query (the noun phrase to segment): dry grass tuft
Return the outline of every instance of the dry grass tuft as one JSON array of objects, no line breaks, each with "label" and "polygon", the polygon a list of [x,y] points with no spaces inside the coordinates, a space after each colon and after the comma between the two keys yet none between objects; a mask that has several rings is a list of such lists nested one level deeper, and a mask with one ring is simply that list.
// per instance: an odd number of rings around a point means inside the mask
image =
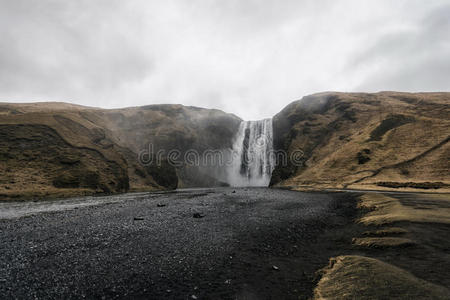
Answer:
[{"label": "dry grass tuft", "polygon": [[377,237],[396,235],[400,235],[408,233],[408,230],[398,227],[389,227],[391,228],[386,228],[378,230],[372,231],[367,231],[363,233],[363,235],[368,236],[379,236]]},{"label": "dry grass tuft", "polygon": [[355,246],[371,248],[383,248],[404,247],[408,247],[416,245],[416,243],[410,239],[405,238],[391,237],[365,237],[363,238],[355,238],[351,241]]},{"label": "dry grass tuft", "polygon": [[429,203],[425,202],[420,206],[408,206],[404,205],[397,199],[378,193],[367,193],[362,196],[359,205],[360,208],[364,208],[372,210],[359,220],[362,223],[366,225],[382,225],[400,221],[406,221],[424,223],[439,223],[450,224],[450,197],[447,195],[427,195],[431,200]]},{"label": "dry grass tuft", "polygon": [[314,299],[422,299],[449,299],[450,291],[444,287],[430,283],[414,276],[410,273],[406,271],[376,259],[359,256],[339,256],[335,258],[331,258],[329,266],[322,270],[323,275],[314,291]]}]

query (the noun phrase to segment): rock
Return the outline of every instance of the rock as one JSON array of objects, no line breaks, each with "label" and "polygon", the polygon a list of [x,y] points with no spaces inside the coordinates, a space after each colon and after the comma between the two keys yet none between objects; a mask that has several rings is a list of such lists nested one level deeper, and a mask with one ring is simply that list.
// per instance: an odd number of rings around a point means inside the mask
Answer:
[{"label": "rock", "polygon": [[278,267],[274,265],[272,267],[273,270],[279,270],[279,267]]},{"label": "rock", "polygon": [[159,203],[158,202],[157,207],[165,207],[166,205],[167,204]]},{"label": "rock", "polygon": [[204,216],[204,214],[200,213],[194,213],[193,216],[193,218],[203,218]]},{"label": "rock", "polygon": [[232,193],[236,193],[235,189],[234,191],[233,189]]},{"label": "rock", "polygon": [[358,162],[358,164],[364,164],[372,159],[370,158],[369,154],[371,154],[371,153],[370,149],[363,149],[362,151],[358,152],[357,156]]},{"label": "rock", "polygon": [[145,219],[142,217],[134,217],[135,222],[136,221],[143,220]]},{"label": "rock", "polygon": [[191,299],[197,299],[199,298],[195,295],[191,295]]}]

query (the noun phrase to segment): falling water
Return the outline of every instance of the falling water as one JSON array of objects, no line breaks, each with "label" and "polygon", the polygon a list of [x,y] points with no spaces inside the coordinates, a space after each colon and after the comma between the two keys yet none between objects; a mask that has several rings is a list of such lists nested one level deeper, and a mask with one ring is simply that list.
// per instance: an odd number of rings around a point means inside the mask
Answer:
[{"label": "falling water", "polygon": [[257,121],[245,121],[241,122],[239,129],[235,137],[232,152],[233,158],[228,170],[228,181],[231,186],[268,186],[270,182],[271,174],[274,168],[273,149],[273,136],[272,119],[265,119]]}]

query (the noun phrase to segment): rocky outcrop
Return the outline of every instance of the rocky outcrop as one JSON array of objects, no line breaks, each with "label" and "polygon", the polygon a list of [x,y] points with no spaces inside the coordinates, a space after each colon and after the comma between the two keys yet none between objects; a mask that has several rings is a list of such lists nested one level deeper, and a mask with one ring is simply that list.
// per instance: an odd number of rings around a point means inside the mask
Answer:
[{"label": "rocky outcrop", "polygon": [[[231,140],[240,120],[235,116],[218,111],[178,105],[159,105],[112,110],[98,109],[62,103],[36,103],[34,104],[0,104],[0,191],[0,199],[31,199],[47,197],[61,197],[102,193],[115,193],[134,191],[172,189],[182,186],[203,186],[222,185],[222,182],[214,177],[214,170],[210,167],[186,166],[182,157],[188,150],[202,151],[231,147]],[[152,146],[152,157],[156,157],[153,164],[142,163],[139,159],[139,154],[143,151],[147,151]],[[172,164],[167,155],[170,150],[179,150],[179,165]]]},{"label": "rocky outcrop", "polygon": [[[60,103],[8,104],[2,103],[0,109],[0,199],[23,199],[151,190],[173,189],[179,187],[225,186],[227,180],[226,168],[203,161],[206,151],[213,155],[225,149],[230,149],[241,120],[236,116],[217,110],[177,105],[155,105],[107,110]],[[444,191],[449,189],[450,150],[448,129],[450,125],[450,93],[407,93],[383,92],[374,94],[329,92],[312,95],[290,104],[273,118],[273,133],[277,162],[271,180],[271,186],[296,188],[423,189]],[[280,160],[279,152],[284,153],[285,160]],[[153,163],[141,160],[144,156]]]},{"label": "rocky outcrop", "polygon": [[[285,151],[289,159],[286,164],[278,161],[270,185],[297,188],[346,188],[379,189],[396,187],[401,188],[419,189],[429,187],[445,189],[450,182],[450,149],[448,128],[450,128],[450,93],[410,93],[382,92],[373,94],[361,93],[335,93],[331,92],[312,95],[292,103],[273,118],[275,149]],[[302,155],[292,160],[291,154],[300,150]]]},{"label": "rocky outcrop", "polygon": [[178,182],[177,187],[198,187],[219,186],[223,185],[224,171],[221,166],[202,163],[206,152],[231,148],[234,135],[240,123],[241,119],[232,114],[228,114],[218,110],[167,104],[168,105],[153,105],[114,110],[86,111],[82,112],[83,117],[107,129],[110,135],[117,144],[130,149],[133,153],[155,158],[150,165],[157,163],[160,158],[165,159],[169,158],[172,164],[176,166]]},{"label": "rocky outcrop", "polygon": [[37,124],[0,124],[0,159],[1,163],[0,172],[0,198],[13,199],[34,198],[52,196],[66,196],[97,193],[114,193],[128,191],[129,187],[128,175],[123,161],[112,160],[96,149],[82,146],[75,146],[63,139],[59,133],[49,126]]}]

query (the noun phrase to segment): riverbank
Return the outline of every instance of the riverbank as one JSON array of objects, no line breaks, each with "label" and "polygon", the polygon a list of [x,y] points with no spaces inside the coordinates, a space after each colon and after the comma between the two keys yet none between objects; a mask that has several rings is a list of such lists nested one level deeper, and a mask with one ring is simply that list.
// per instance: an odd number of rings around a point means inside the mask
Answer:
[{"label": "riverbank", "polygon": [[416,194],[402,194],[364,193],[359,199],[358,207],[365,212],[358,220],[359,224],[366,226],[368,230],[352,240],[353,246],[363,252],[359,255],[343,255],[331,258],[328,266],[322,270],[322,277],[315,289],[315,299],[412,299],[450,299],[450,293],[450,261],[448,233],[450,229],[450,195]]},{"label": "riverbank", "polygon": [[66,200],[65,206],[51,212],[39,212],[24,216],[0,220],[1,253],[0,266],[0,293],[6,297],[29,298],[78,298],[83,297],[177,299],[186,299],[194,295],[199,299],[232,299],[237,298],[258,299],[275,298],[294,299],[312,297],[316,271],[326,265],[329,258],[351,247],[351,239],[355,234],[355,226],[352,221],[356,212],[356,202],[353,196],[343,193],[303,193],[262,188],[223,189],[198,189],[160,193],[140,193],[97,198],[105,202],[89,206],[81,206]]},{"label": "riverbank", "polygon": [[[2,212],[9,212],[8,217],[0,216],[0,239],[5,242],[0,245],[0,293],[6,297],[27,298],[122,298],[207,299],[276,299],[340,298],[357,291],[371,299],[377,298],[377,290],[401,298],[403,291],[417,291],[417,287],[425,287],[414,295],[420,298],[421,293],[430,289],[442,294],[447,292],[442,287],[449,286],[448,224],[406,221],[397,216],[408,216],[407,212],[422,213],[434,219],[433,211],[447,211],[449,206],[447,198],[432,199],[423,194],[394,194],[347,192],[314,192],[308,193],[262,188],[218,188],[214,189],[194,189],[155,193],[139,193],[100,197],[86,197],[47,202],[3,203]],[[343,289],[336,289],[338,283],[348,282]],[[402,283],[386,285],[385,280]],[[331,294],[330,290],[341,294]]]}]

